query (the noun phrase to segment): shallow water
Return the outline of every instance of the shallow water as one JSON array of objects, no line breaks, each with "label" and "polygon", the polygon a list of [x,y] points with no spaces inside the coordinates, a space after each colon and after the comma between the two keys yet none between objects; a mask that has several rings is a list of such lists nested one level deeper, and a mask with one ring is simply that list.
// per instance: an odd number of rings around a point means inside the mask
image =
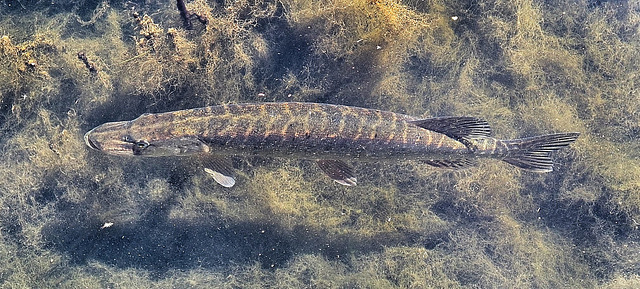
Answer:
[{"label": "shallow water", "polygon": [[[186,2],[192,28],[188,31],[174,2],[90,2],[4,1],[0,6],[0,153],[0,282],[2,288],[299,288],[640,288],[639,224],[640,220],[640,184],[638,91],[640,58],[640,5],[625,1],[403,1],[203,1]],[[554,155],[554,172],[540,174],[522,171],[500,161],[482,160],[477,167],[458,171],[440,170],[416,161],[377,163],[353,162],[359,185],[345,188],[328,179],[308,160],[238,156],[233,162],[238,175],[234,188],[223,188],[203,171],[207,161],[197,157],[140,159],[104,155],[85,146],[82,135],[103,122],[133,119],[143,113],[169,111],[217,104],[259,101],[303,101],[352,105],[422,116],[466,115],[488,120],[497,138],[510,139],[554,132],[581,131],[580,140]]]}]

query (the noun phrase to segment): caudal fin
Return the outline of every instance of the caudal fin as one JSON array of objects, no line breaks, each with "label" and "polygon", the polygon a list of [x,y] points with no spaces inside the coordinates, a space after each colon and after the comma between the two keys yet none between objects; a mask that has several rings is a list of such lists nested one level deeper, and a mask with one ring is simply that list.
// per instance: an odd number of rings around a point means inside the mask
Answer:
[{"label": "caudal fin", "polygon": [[551,157],[552,152],[567,146],[575,141],[581,133],[571,132],[569,133],[559,133],[505,141],[509,149],[508,155],[503,161],[523,169],[536,172],[550,172],[554,169]]}]

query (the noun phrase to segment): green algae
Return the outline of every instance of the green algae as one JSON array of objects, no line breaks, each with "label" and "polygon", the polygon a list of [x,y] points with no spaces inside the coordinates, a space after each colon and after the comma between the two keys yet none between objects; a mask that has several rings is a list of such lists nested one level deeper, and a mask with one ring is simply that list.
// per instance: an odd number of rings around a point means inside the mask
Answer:
[{"label": "green algae", "polygon": [[[187,8],[206,22],[193,20],[194,30],[185,30],[175,5],[90,2],[49,7],[42,2],[0,8],[0,114],[2,121],[2,178],[0,182],[0,283],[2,287],[180,288],[436,288],[449,287],[634,288],[638,283],[637,229],[640,218],[640,165],[638,161],[638,34],[638,5],[630,2],[561,1],[553,5],[528,0],[483,2],[427,1],[198,1],[187,2]],[[519,171],[502,162],[487,160],[465,171],[440,171],[410,160],[399,164],[355,164],[360,184],[353,188],[340,187],[323,176],[308,160],[235,159],[239,171],[238,184],[230,191],[219,186],[201,170],[206,161],[172,159],[137,160],[105,156],[86,149],[81,134],[101,122],[133,118],[142,113],[233,102],[262,101],[316,101],[373,107],[421,116],[444,115],[471,115],[487,119],[500,139],[563,131],[582,131],[579,141],[556,156],[556,171],[542,175]],[[97,70],[92,73],[77,56],[82,51]]]}]

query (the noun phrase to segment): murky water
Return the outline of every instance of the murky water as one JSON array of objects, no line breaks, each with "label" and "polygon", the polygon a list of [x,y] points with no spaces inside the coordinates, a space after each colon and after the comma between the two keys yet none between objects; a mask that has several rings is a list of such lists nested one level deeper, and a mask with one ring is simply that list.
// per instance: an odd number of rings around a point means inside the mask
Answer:
[{"label": "murky water", "polygon": [[[633,288],[640,287],[640,251],[638,227],[640,220],[640,151],[637,144],[640,123],[638,92],[640,57],[640,5],[631,1],[465,1],[242,1],[196,1],[187,1],[183,18],[175,2],[96,2],[4,1],[0,6],[0,172],[0,282],[3,288],[326,288]],[[206,157],[140,159],[105,155],[86,146],[82,137],[87,130],[109,121],[130,120],[142,114],[221,104],[266,101],[302,101],[351,105],[403,113],[419,117],[458,115],[487,119],[497,138],[510,139],[554,132],[581,131],[578,141],[554,155],[554,172],[541,174],[522,171],[500,161],[486,160],[466,170],[441,170],[418,161],[353,163],[359,184],[348,188],[331,181],[309,160],[256,157],[233,158],[237,185],[229,189],[218,185],[205,171]]]}]

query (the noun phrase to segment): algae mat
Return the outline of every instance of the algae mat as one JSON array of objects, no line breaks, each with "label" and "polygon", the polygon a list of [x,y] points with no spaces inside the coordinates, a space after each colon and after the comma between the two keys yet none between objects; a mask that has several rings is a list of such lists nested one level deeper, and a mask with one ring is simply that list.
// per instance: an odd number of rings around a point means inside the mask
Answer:
[{"label": "algae mat", "polygon": [[[0,7],[0,170],[0,282],[2,288],[369,288],[639,288],[640,157],[639,132],[640,5],[633,1],[474,1],[294,0],[187,1],[181,12],[175,2],[116,1],[4,1]],[[417,162],[356,164],[359,186],[346,189],[322,177],[310,161],[262,158],[234,159],[234,165],[242,172],[234,189],[221,188],[201,170],[205,164],[195,158],[125,159],[98,154],[84,145],[82,134],[103,122],[132,119],[145,112],[160,112],[218,104],[257,101],[308,101],[376,108],[419,116],[469,115],[486,119],[503,140],[548,132],[581,131],[583,136],[569,149],[557,153],[555,171],[544,175],[519,171],[495,160],[464,171],[437,170]]]}]

